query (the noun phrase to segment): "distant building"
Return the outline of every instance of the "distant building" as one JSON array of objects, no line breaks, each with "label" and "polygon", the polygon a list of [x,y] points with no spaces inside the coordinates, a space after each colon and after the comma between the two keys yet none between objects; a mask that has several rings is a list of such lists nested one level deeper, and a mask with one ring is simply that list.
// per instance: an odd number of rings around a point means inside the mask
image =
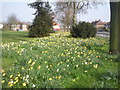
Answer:
[{"label": "distant building", "polygon": [[1,22],[0,24],[0,29],[2,29],[3,28],[3,24]]},{"label": "distant building", "polygon": [[100,20],[97,21],[92,22],[92,24],[99,30],[104,28],[108,29],[106,28],[110,28],[110,26],[109,22],[104,22]]},{"label": "distant building", "polygon": [[31,24],[23,22],[19,22],[15,25],[11,25],[11,29],[15,31],[28,31],[28,28]]},{"label": "distant building", "polygon": [[61,31],[60,25],[58,23],[54,22],[53,23],[53,30],[56,31]]}]

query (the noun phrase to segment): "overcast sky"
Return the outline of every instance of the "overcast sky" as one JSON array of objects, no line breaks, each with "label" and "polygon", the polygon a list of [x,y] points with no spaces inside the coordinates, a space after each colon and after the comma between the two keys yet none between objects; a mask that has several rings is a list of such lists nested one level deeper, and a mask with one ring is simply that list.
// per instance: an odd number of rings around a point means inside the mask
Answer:
[{"label": "overcast sky", "polygon": [[[34,9],[30,8],[27,4],[34,1],[34,0],[27,1],[23,0],[20,2],[15,2],[14,0],[11,2],[9,1],[11,0],[7,1],[4,0],[4,2],[0,2],[0,22],[8,20],[7,19],[7,17],[13,13],[16,14],[17,18],[21,21],[29,22],[27,21],[30,21],[31,23],[34,18],[34,15],[32,15],[35,11]],[[110,11],[109,4],[107,1],[107,3],[103,5],[99,5],[98,8],[94,9],[93,7],[93,9],[89,9],[87,14],[83,14],[79,16],[80,20],[85,21],[89,21],[89,22],[100,19],[103,21],[109,22],[110,20]]]}]

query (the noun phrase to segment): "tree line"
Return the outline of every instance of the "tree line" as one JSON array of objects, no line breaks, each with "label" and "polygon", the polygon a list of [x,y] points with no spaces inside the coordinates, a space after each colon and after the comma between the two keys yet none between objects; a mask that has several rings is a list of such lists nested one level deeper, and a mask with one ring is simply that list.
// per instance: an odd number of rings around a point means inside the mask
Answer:
[{"label": "tree line", "polygon": [[[67,31],[68,31],[70,27],[75,25],[78,21],[77,20],[77,14],[80,13],[86,13],[88,8],[95,7],[100,4],[102,4],[103,3],[94,1],[86,0],[81,0],[78,2],[58,2],[54,3],[56,7],[55,6],[56,10],[55,12],[57,13],[56,16],[56,17],[60,17],[58,18],[57,18],[64,25]],[[53,27],[51,27],[52,25],[52,20],[53,20],[51,12],[53,10],[49,9],[51,8],[49,2],[41,2],[43,1],[39,2],[37,1],[28,5],[35,9],[36,9],[35,16],[36,14],[35,20],[34,18],[33,24],[30,29],[30,31],[34,31],[33,32],[29,32],[29,35],[32,36],[36,36],[36,35],[40,37],[43,36],[44,36],[44,31],[45,33],[46,31],[45,36],[49,35],[49,32],[51,32],[51,29],[48,29]],[[110,29],[111,27],[110,34],[110,47],[109,52],[111,53],[115,53],[115,54],[120,52],[120,36],[117,34],[120,34],[120,2],[114,2],[110,1],[111,20],[110,25],[111,25]],[[38,33],[40,34],[35,34]]]}]

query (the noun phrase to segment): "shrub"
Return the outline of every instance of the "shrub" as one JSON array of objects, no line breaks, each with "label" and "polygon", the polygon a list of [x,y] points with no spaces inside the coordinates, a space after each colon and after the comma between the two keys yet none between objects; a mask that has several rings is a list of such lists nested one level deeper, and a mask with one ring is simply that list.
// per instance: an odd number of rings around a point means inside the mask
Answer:
[{"label": "shrub", "polygon": [[86,38],[95,37],[96,35],[96,31],[97,31],[95,27],[93,27],[95,26],[90,23],[86,22],[79,22],[79,24],[77,24],[73,26],[72,25],[71,31],[71,35],[74,37]]},{"label": "shrub", "polygon": [[105,31],[109,31],[111,30],[107,28],[105,29],[103,30]]}]

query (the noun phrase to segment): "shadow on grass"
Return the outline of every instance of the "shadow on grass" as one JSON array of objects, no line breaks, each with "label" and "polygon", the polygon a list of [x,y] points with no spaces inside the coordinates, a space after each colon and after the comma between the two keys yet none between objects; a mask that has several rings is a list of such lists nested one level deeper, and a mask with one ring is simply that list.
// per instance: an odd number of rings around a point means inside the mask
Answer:
[{"label": "shadow on grass", "polygon": [[93,85],[94,88],[118,88],[118,78],[120,78],[120,76],[119,76],[117,71],[112,70],[109,70],[105,71],[99,75],[101,77],[97,78],[97,80]]}]

